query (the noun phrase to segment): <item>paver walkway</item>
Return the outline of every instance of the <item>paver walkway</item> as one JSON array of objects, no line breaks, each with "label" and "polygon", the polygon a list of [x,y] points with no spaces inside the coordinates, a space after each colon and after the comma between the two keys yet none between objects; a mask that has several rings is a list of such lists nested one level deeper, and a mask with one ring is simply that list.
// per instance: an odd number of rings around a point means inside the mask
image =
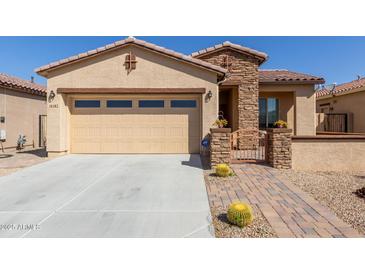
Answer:
[{"label": "paver walkway", "polygon": [[222,206],[226,207],[230,203],[235,200],[246,202],[257,205],[276,233],[280,237],[362,237],[359,233],[349,225],[336,217],[334,213],[303,191],[289,182],[278,179],[274,172],[273,168],[264,165],[248,164],[231,165],[240,182],[210,185],[208,190],[210,202],[214,205]]}]

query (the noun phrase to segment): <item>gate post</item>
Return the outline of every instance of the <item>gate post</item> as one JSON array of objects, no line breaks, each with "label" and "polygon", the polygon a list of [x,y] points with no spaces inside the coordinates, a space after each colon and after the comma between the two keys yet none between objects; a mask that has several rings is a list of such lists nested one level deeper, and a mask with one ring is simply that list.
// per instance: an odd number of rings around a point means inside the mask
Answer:
[{"label": "gate post", "polygon": [[210,164],[212,168],[219,164],[225,163],[226,164],[230,164],[231,160],[231,145],[230,141],[231,129],[229,128],[211,128],[210,130],[211,134],[210,149]]},{"label": "gate post", "polygon": [[267,130],[268,139],[267,152],[268,162],[272,167],[280,169],[291,169],[292,161],[292,152],[291,147],[292,143],[291,139],[292,133],[292,129],[282,128],[271,128]]}]

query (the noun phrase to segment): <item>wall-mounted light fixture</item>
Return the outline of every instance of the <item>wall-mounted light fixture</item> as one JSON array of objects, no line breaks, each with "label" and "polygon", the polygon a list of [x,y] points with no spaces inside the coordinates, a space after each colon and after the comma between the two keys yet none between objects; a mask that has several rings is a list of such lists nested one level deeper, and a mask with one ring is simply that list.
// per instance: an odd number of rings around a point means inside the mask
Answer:
[{"label": "wall-mounted light fixture", "polygon": [[207,103],[213,96],[212,92],[210,89],[206,95],[205,100]]},{"label": "wall-mounted light fixture", "polygon": [[48,97],[48,102],[52,102],[54,99],[56,95],[55,94],[52,90],[51,90]]},{"label": "wall-mounted light fixture", "polygon": [[6,117],[2,116],[0,118],[0,123],[5,123],[5,118]]},{"label": "wall-mounted light fixture", "polygon": [[209,99],[211,99],[213,95],[211,90],[209,90],[208,94],[207,94]]}]

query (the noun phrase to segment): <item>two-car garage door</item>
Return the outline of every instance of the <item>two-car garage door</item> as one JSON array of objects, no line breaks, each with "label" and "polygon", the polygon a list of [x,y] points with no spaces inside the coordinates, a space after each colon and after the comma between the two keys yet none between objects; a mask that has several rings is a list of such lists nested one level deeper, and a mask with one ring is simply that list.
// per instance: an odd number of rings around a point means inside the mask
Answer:
[{"label": "two-car garage door", "polygon": [[169,95],[161,96],[153,95],[149,96],[137,95],[129,96],[125,95],[121,96],[111,95],[100,97],[83,96],[70,98],[71,112],[71,123],[70,136],[72,153],[199,153],[201,134],[201,108],[200,95]]}]

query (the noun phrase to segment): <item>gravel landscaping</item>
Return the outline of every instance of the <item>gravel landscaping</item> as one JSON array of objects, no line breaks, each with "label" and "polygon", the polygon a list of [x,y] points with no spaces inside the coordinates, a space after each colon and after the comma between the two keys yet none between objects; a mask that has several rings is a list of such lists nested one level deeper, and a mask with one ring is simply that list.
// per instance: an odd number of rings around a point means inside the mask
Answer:
[{"label": "gravel landscaping", "polygon": [[365,174],[354,174],[334,172],[310,172],[287,170],[276,170],[276,174],[284,180],[287,180],[313,196],[317,200],[322,204],[332,209],[336,215],[361,233],[365,235],[365,198],[362,198],[357,190],[365,187]]},{"label": "gravel landscaping", "polygon": [[211,210],[215,232],[215,236],[218,238],[270,238],[277,237],[275,233],[272,228],[262,214],[260,210],[253,206],[254,218],[253,223],[243,228],[233,225],[229,224],[226,215],[226,209],[222,207],[211,207]]}]

